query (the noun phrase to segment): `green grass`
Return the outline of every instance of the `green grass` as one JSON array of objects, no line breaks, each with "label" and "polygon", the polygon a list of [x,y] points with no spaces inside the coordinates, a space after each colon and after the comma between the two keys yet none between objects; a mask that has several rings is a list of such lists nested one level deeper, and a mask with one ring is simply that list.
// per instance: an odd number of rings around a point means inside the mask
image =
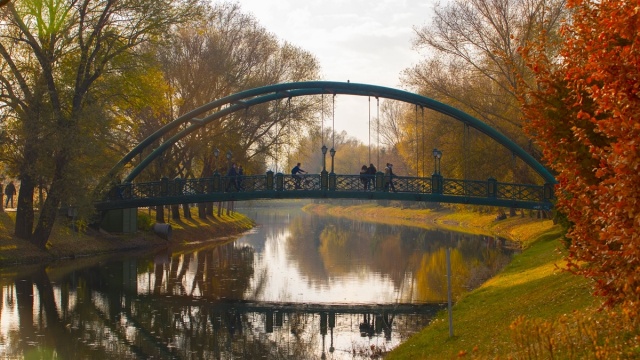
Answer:
[{"label": "green grass", "polygon": [[439,314],[432,324],[387,355],[384,359],[449,359],[464,354],[479,358],[508,358],[515,352],[509,326],[520,314],[532,318],[553,319],[576,310],[586,309],[595,305],[595,298],[590,295],[591,290],[587,281],[563,271],[563,255],[558,249],[562,232],[559,227],[554,227],[548,231],[540,235],[499,274],[479,288],[460,299],[453,308],[453,318],[454,336],[449,338],[448,315],[446,311]]}]

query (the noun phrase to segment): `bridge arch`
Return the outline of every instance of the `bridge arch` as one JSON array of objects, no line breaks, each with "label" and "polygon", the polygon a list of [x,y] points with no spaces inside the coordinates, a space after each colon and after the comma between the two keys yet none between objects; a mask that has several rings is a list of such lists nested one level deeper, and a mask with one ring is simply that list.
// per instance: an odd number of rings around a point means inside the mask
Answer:
[{"label": "bridge arch", "polygon": [[[557,183],[554,176],[541,164],[521,147],[494,128],[466,113],[460,110],[430,98],[403,90],[374,85],[357,83],[324,81],[308,81],[302,82],[281,83],[247,90],[213,101],[183,115],[159,129],[141,142],[118,162],[109,172],[107,179],[114,178],[122,168],[145,149],[166,134],[176,129],[183,124],[190,124],[165,141],[140,162],[124,179],[124,183],[131,182],[159,155],[182,138],[214,121],[235,112],[260,104],[281,99],[302,96],[325,94],[338,94],[373,97],[390,99],[404,102],[430,109],[453,118],[483,133],[509,150],[533,169],[549,184]],[[201,118],[197,117],[209,112],[214,109],[220,110]]]}]

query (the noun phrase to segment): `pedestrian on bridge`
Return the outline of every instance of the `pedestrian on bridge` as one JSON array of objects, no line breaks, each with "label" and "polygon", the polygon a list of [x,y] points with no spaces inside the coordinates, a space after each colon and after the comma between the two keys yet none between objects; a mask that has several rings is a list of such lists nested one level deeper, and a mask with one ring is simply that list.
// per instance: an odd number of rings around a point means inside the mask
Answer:
[{"label": "pedestrian on bridge", "polygon": [[393,180],[394,175],[393,172],[393,166],[390,162],[386,164],[385,173],[385,184],[384,189],[387,193],[388,192],[390,188],[393,192],[397,192],[394,185]]},{"label": "pedestrian on bridge", "polygon": [[302,177],[297,174],[302,173],[307,173],[307,172],[300,168],[301,164],[302,163],[297,163],[297,165],[293,167],[291,172],[293,178],[295,182],[295,189],[301,189],[301,183]]},{"label": "pedestrian on bridge", "polygon": [[370,164],[367,170],[367,177],[369,180],[369,184],[368,188],[371,189],[375,188],[375,176],[377,172],[377,170],[375,166],[371,163]]},{"label": "pedestrian on bridge", "polygon": [[238,182],[238,174],[237,170],[236,163],[233,163],[231,167],[229,169],[227,175],[228,179],[228,183],[226,189],[227,192],[230,191],[231,186],[233,185],[233,187],[237,190],[235,191],[239,191]]},{"label": "pedestrian on bridge", "polygon": [[238,181],[238,186],[241,191],[244,191],[244,187],[243,180],[244,173],[243,166],[239,164],[237,173]]},{"label": "pedestrian on bridge", "polygon": [[366,190],[368,189],[369,181],[370,180],[367,174],[368,174],[368,167],[365,165],[363,165],[360,171],[360,179],[363,185],[365,191]]}]

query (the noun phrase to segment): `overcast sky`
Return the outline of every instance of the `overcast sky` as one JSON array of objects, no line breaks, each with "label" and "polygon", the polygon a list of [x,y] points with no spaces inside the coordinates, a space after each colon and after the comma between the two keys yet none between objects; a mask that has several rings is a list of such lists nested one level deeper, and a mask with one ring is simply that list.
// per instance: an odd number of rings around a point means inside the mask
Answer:
[{"label": "overcast sky", "polygon": [[[319,61],[322,71],[322,80],[333,81],[347,81],[400,88],[400,73],[420,61],[420,54],[412,48],[412,42],[415,38],[414,28],[429,24],[437,0],[380,0],[374,1],[352,0],[241,0],[239,2],[244,12],[253,14],[261,25],[274,34],[281,40],[285,40],[314,54]],[[351,135],[368,144],[368,132],[369,114],[368,99],[364,97],[338,95],[336,103],[335,127],[337,131],[345,130]],[[372,118],[376,115],[375,103],[372,99]],[[325,126],[331,127],[331,119],[325,119]]]}]

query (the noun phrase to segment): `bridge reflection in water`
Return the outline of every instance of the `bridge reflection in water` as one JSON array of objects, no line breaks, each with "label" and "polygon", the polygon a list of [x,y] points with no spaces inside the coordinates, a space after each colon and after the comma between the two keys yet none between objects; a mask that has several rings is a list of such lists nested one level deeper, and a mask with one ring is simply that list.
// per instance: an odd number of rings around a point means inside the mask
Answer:
[{"label": "bridge reflection in water", "polygon": [[112,188],[105,200],[97,204],[98,210],[106,210],[163,205],[206,202],[263,199],[322,198],[350,198],[354,199],[422,201],[471,204],[529,209],[542,209],[547,210],[553,207],[553,184],[538,185],[505,183],[491,178],[485,181],[471,180],[448,179],[438,175],[427,177],[394,176],[391,180],[394,184],[395,191],[389,192],[386,185],[389,180],[381,173],[365,178],[359,175],[318,174],[295,176],[269,172],[264,175],[230,177],[217,174],[208,178],[170,180],[164,177],[161,181],[118,184]]},{"label": "bridge reflection in water", "polygon": [[[58,269],[49,275],[43,267],[10,281],[4,276],[0,290],[0,314],[4,322],[0,329],[0,354],[5,358],[37,358],[159,359],[258,359],[308,359],[368,357],[384,352],[428,324],[442,304],[380,304],[374,305],[306,304],[217,300],[206,289],[200,292],[202,296],[172,295],[168,288],[186,274],[174,273],[172,265],[156,261],[156,265],[127,260],[122,262],[110,262],[105,266],[84,268],[60,277]],[[359,345],[364,337],[366,345]],[[194,284],[199,282],[196,274]]]}]

